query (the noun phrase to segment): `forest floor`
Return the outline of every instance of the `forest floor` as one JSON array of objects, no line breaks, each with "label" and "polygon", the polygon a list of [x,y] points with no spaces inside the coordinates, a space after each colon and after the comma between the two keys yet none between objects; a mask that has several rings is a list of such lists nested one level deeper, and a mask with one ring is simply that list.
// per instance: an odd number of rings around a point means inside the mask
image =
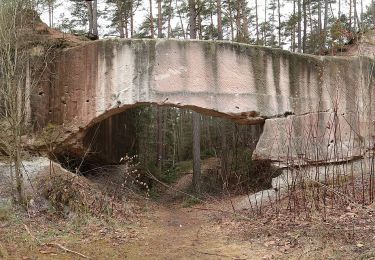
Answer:
[{"label": "forest floor", "polygon": [[[17,208],[9,208],[7,212],[0,210],[0,259],[84,259],[83,255],[91,259],[375,259],[375,225],[374,220],[375,210],[368,209],[364,212],[354,208],[332,211],[332,215],[323,222],[318,214],[308,221],[295,215],[284,212],[276,216],[266,211],[262,216],[251,216],[245,212],[233,213],[230,209],[230,199],[209,198],[203,204],[167,190],[164,194],[156,199],[135,198],[132,202],[134,205],[131,216],[111,218],[100,218],[89,216],[58,217],[54,214],[41,214],[32,216]],[[185,189],[189,182],[189,175],[184,175],[171,188]]]}]

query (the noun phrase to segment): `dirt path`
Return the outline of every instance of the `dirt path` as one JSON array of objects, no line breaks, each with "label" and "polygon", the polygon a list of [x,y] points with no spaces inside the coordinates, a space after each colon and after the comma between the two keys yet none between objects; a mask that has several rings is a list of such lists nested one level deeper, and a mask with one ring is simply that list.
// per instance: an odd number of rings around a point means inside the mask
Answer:
[{"label": "dirt path", "polygon": [[249,243],[237,240],[226,235],[224,231],[213,215],[200,210],[174,207],[168,208],[160,206],[154,212],[150,212],[150,217],[144,224],[144,228],[142,234],[140,234],[143,239],[129,245],[129,250],[127,256],[131,259],[140,258],[163,259],[260,259],[266,254],[263,248]]},{"label": "dirt path", "polygon": [[[128,245],[127,256],[130,259],[228,259],[261,259],[268,254],[267,248],[260,244],[243,241],[236,237],[231,237],[228,231],[233,223],[232,216],[227,219],[226,223],[223,223],[222,213],[197,209],[207,207],[204,205],[197,205],[196,207],[188,208],[182,207],[185,195],[192,182],[192,174],[186,174],[170,187],[165,192],[159,200],[158,204],[150,207],[147,212],[147,218],[142,224],[144,227],[140,234],[141,239]],[[209,208],[213,208],[210,204]]]}]

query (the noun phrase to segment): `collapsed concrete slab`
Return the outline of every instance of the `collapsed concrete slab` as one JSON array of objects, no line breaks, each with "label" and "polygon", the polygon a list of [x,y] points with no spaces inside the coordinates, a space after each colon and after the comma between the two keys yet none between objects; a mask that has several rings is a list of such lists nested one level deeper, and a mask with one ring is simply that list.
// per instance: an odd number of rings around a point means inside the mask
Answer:
[{"label": "collapsed concrete slab", "polygon": [[257,145],[256,149],[253,155],[253,159],[260,160],[270,160],[274,162],[279,162],[283,165],[288,166],[298,166],[313,165],[333,163],[349,161],[361,158],[366,151],[366,140],[372,127],[357,123],[360,118],[352,118],[344,113],[340,114],[329,112],[322,112],[296,116],[298,115],[292,115],[285,118],[270,119],[266,120],[264,127],[263,134]]},{"label": "collapsed concrete slab", "polygon": [[[225,117],[241,123],[253,124],[265,122],[265,130],[260,139],[257,149],[254,154],[254,159],[269,159],[285,163],[303,160],[314,162],[345,160],[361,155],[360,143],[368,143],[372,140],[374,103],[372,99],[374,95],[374,60],[363,57],[324,57],[297,54],[282,50],[227,42],[163,40],[120,40],[116,39],[91,42],[61,51],[47,71],[46,82],[36,89],[31,100],[31,115],[37,125],[43,127],[49,123],[70,127],[69,134],[70,142],[76,146],[91,126],[138,104],[156,104],[190,108],[209,115]],[[340,127],[340,138],[332,138],[331,134],[318,135],[329,132],[327,128],[332,121],[332,112],[338,119]],[[304,140],[309,138],[309,125],[318,124],[316,131],[319,143],[310,147]],[[331,155],[332,149],[327,147],[344,147],[333,158]],[[286,140],[291,140],[294,146],[288,153]],[[320,147],[318,154],[312,147]],[[288,130],[291,136],[287,137]]]}]

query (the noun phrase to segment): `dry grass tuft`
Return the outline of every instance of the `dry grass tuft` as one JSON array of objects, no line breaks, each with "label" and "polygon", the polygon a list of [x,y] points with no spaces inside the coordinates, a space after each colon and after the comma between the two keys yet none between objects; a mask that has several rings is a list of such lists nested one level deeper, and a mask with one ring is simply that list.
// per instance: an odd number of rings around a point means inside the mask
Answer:
[{"label": "dry grass tuft", "polygon": [[110,216],[114,213],[115,209],[119,207],[108,194],[99,189],[89,180],[83,176],[79,176],[63,169],[61,166],[54,165],[51,170],[48,168],[37,177],[37,186],[39,191],[42,196],[49,200],[49,201],[57,213],[65,215],[71,211],[80,214],[89,214],[97,217]]}]

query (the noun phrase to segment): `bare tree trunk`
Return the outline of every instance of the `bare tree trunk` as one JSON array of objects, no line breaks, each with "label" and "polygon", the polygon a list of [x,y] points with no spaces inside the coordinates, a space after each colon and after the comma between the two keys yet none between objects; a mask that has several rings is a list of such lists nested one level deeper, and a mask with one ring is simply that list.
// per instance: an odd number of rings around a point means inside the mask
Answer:
[{"label": "bare tree trunk", "polygon": [[306,1],[308,0],[303,0],[303,38],[302,47],[303,53],[306,53],[306,49],[307,33],[307,10],[306,5],[307,5]]},{"label": "bare tree trunk", "polygon": [[119,6],[117,6],[119,14],[118,13],[119,19],[119,28],[120,38],[125,38],[124,30],[124,26],[123,11],[121,7]]},{"label": "bare tree trunk", "polygon": [[326,48],[327,34],[328,18],[328,0],[325,0],[324,19],[324,27],[323,44],[322,48],[324,49]]},{"label": "bare tree trunk", "polygon": [[154,21],[152,7],[152,0],[149,0],[149,7],[150,23],[150,32],[151,38],[154,38],[155,34],[154,36]]},{"label": "bare tree trunk", "polygon": [[92,8],[93,6],[91,1],[85,1],[87,8],[88,15],[89,29],[89,34],[93,34],[93,8]]},{"label": "bare tree trunk", "polygon": [[243,21],[242,26],[242,33],[243,41],[246,42],[249,40],[249,36],[248,19],[246,13],[246,6],[247,8],[246,0],[242,0],[242,17]]},{"label": "bare tree trunk", "polygon": [[[200,189],[201,170],[200,163],[200,115],[194,111],[192,113],[193,139],[193,184],[195,192],[199,194],[201,190]],[[189,0],[190,25],[190,39],[196,39],[196,15],[195,0]]]},{"label": "bare tree trunk", "polygon": [[[10,185],[16,185],[11,188],[18,192],[15,197],[18,197],[18,201],[24,205],[25,200],[23,175],[22,170],[22,141],[21,136],[26,129],[25,127],[29,120],[30,94],[33,88],[37,83],[35,79],[42,75],[35,75],[31,79],[30,58],[29,50],[26,48],[19,48],[19,46],[25,46],[25,39],[22,33],[25,29],[29,28],[30,19],[29,10],[30,6],[20,5],[21,1],[2,1],[0,12],[0,100],[4,104],[0,111],[0,120],[7,123],[2,125],[0,132],[7,133],[5,138],[0,138],[0,143],[3,148],[7,150],[5,154],[9,154],[10,166]],[[33,68],[35,73],[42,68]],[[27,43],[32,43],[32,39],[27,39]],[[42,61],[47,61],[44,57]]]},{"label": "bare tree trunk", "polygon": [[228,184],[228,151],[226,134],[225,129],[225,125],[222,129],[221,138],[222,143],[221,152],[221,175],[223,183],[223,188],[226,189]]},{"label": "bare tree trunk", "polygon": [[[296,27],[294,22],[293,25],[292,40],[292,51],[295,52],[296,42]],[[293,15],[295,18],[296,12],[296,0],[293,0]]]},{"label": "bare tree trunk", "polygon": [[281,15],[280,4],[280,0],[276,0],[278,1],[278,37],[279,47],[281,47]]},{"label": "bare tree trunk", "polygon": [[311,3],[310,1],[312,0],[307,0],[309,1],[308,4],[309,2],[308,6],[309,14],[309,18],[310,32],[313,32],[313,25],[312,14],[311,7]]},{"label": "bare tree trunk", "polygon": [[131,1],[130,8],[130,37],[133,38],[134,30],[134,18],[133,5],[133,1]]},{"label": "bare tree trunk", "polygon": [[49,21],[49,27],[53,28],[52,27],[54,26],[53,22],[54,18],[54,1],[49,1],[48,4]]},{"label": "bare tree trunk", "polygon": [[125,27],[124,25],[125,29],[125,37],[128,38],[129,38],[128,27],[128,18],[126,12],[124,15]]},{"label": "bare tree trunk", "polygon": [[196,39],[196,17],[197,17],[195,5],[195,0],[189,0],[189,9],[190,17],[189,21],[190,25],[190,39]]},{"label": "bare tree trunk", "polygon": [[202,18],[200,14],[197,15],[198,21],[197,20],[198,26],[198,27],[199,35],[198,33],[199,39],[202,39],[203,35],[202,24]]},{"label": "bare tree trunk", "polygon": [[235,38],[234,37],[234,32],[233,17],[233,12],[232,8],[231,3],[232,2],[228,1],[228,5],[229,13],[230,20],[231,34],[231,39],[233,42]]},{"label": "bare tree trunk", "polygon": [[360,3],[361,9],[360,16],[360,20],[361,24],[360,26],[362,29],[363,25],[363,13],[364,15],[363,10],[363,0],[361,0]]},{"label": "bare tree trunk", "polygon": [[168,28],[167,37],[169,38],[171,37],[171,33],[172,29],[171,26],[172,10],[172,0],[170,0],[169,4],[168,17]]},{"label": "bare tree trunk", "polygon": [[241,20],[241,0],[237,0],[236,3],[236,41],[241,42],[242,40]]},{"label": "bare tree trunk", "polygon": [[218,36],[218,40],[223,40],[223,36],[222,21],[222,15],[221,4],[221,0],[216,0],[217,6],[217,16]]},{"label": "bare tree trunk", "polygon": [[211,10],[210,15],[210,39],[214,39],[214,26],[213,17],[213,13]]},{"label": "bare tree trunk", "polygon": [[321,3],[322,2],[318,1],[318,31],[320,36],[322,33],[322,20],[321,16],[322,18],[321,13]]},{"label": "bare tree trunk", "polygon": [[256,14],[255,18],[256,20],[256,34],[257,44],[259,44],[259,30],[258,15],[258,4],[257,0],[255,0],[255,8]]},{"label": "bare tree trunk", "polygon": [[21,155],[21,135],[19,127],[15,127],[14,129],[15,145],[16,149],[15,150],[14,160],[14,164],[16,180],[16,187],[19,198],[19,202],[23,203],[24,201],[23,181],[23,175],[21,169],[21,160],[22,162]]},{"label": "bare tree trunk", "polygon": [[298,52],[301,53],[302,47],[302,40],[301,33],[302,35],[301,20],[302,20],[301,17],[301,0],[298,0],[298,44],[297,42],[298,48]]},{"label": "bare tree trunk", "polygon": [[352,31],[352,0],[350,0],[349,3],[349,30]]},{"label": "bare tree trunk", "polygon": [[97,4],[97,0],[94,0],[93,3],[92,8],[93,6],[92,12],[93,26],[92,30],[93,35],[97,37],[98,35],[98,19]]},{"label": "bare tree trunk", "polygon": [[155,108],[157,109],[157,167],[159,171],[160,174],[162,170],[162,163],[163,157],[162,159],[163,148],[163,144],[162,140],[163,136],[162,129],[162,108],[160,107]]},{"label": "bare tree trunk", "polygon": [[201,191],[201,174],[200,143],[200,116],[197,112],[193,111],[192,113],[193,125],[193,184],[194,190],[198,195]]},{"label": "bare tree trunk", "polygon": [[359,24],[359,23],[357,24],[358,17],[357,10],[357,1],[355,0],[353,0],[353,4],[354,20],[354,25],[353,27],[355,28],[353,28],[356,33],[357,29],[357,25],[360,25]]},{"label": "bare tree trunk", "polygon": [[162,25],[163,27],[162,22],[162,4],[161,0],[158,0],[158,38],[162,38],[163,37],[162,32]]},{"label": "bare tree trunk", "polygon": [[[361,21],[360,19],[360,15],[359,17],[358,12],[356,9],[355,14],[355,18],[357,22],[357,27],[358,27],[357,31],[361,32],[363,28],[362,27]],[[356,36],[359,37],[358,33],[357,32]]]},{"label": "bare tree trunk", "polygon": [[181,12],[178,8],[178,0],[176,0],[175,4],[176,6],[177,11],[179,18],[182,32],[184,39],[186,39],[186,35],[185,33],[183,20],[181,14]]},{"label": "bare tree trunk", "polygon": [[267,22],[267,0],[264,0],[265,4],[264,15],[265,19],[264,17],[263,35],[263,45],[266,46],[267,44],[267,28],[266,30]]}]

